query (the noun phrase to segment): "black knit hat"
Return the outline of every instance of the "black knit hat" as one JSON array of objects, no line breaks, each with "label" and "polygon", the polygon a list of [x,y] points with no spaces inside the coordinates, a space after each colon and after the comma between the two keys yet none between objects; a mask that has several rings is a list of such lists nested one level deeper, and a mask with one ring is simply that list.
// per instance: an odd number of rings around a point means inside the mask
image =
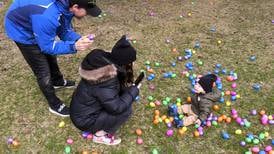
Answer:
[{"label": "black knit hat", "polygon": [[70,4],[70,7],[75,4],[76,4],[81,8],[82,8],[86,9],[87,13],[87,15],[89,15],[95,17],[99,16],[100,15],[102,11],[101,10],[96,4],[96,0],[69,0]]},{"label": "black knit hat", "polygon": [[112,47],[111,58],[112,62],[118,65],[124,65],[129,64],[135,61],[136,59],[136,50],[134,48],[127,39],[125,35],[123,35],[121,39],[117,42],[113,48]]},{"label": "black knit hat", "polygon": [[99,68],[104,66],[109,65],[109,64],[110,63],[103,58],[104,56],[106,58],[110,56],[110,53],[100,49],[95,49],[91,51],[83,60],[81,64],[81,68],[85,70],[91,70]]},{"label": "black knit hat", "polygon": [[198,82],[202,87],[206,93],[212,92],[213,83],[217,80],[217,76],[213,74],[208,74],[200,78]]}]

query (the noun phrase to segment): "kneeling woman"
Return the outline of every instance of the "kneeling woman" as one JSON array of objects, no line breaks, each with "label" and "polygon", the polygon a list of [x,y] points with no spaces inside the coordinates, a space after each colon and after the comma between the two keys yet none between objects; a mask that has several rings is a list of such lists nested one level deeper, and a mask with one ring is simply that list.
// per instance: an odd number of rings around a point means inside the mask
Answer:
[{"label": "kneeling woman", "polygon": [[136,59],[136,51],[127,40],[124,35],[116,44],[113,48],[111,53],[98,49],[93,50],[86,56],[81,64],[79,72],[82,79],[79,84],[73,95],[70,110],[70,116],[72,121],[77,128],[83,131],[88,131],[94,134],[93,139],[94,142],[112,145],[120,144],[121,139],[115,137],[114,134],[121,125],[126,122],[132,113],[132,104],[139,93],[139,89],[135,86],[132,85],[133,81],[133,73],[132,64]]}]

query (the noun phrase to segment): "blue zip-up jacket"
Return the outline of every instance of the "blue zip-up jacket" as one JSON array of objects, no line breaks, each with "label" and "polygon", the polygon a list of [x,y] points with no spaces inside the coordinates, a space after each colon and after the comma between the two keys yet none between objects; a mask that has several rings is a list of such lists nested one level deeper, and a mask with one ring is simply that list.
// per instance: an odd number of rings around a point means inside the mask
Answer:
[{"label": "blue zip-up jacket", "polygon": [[[54,55],[65,54],[69,54],[76,53],[75,43],[81,36],[72,30],[71,22],[73,15],[69,10],[69,4],[68,0],[15,0],[11,5],[5,16],[5,29],[7,34],[9,38],[17,42],[24,44],[38,44],[38,45],[43,53]],[[61,40],[55,40],[57,35]]]}]

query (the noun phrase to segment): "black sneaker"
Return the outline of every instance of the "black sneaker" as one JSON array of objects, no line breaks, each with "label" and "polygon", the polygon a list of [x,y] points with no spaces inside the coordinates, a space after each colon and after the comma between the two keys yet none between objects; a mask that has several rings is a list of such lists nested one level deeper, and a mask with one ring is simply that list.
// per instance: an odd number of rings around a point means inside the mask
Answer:
[{"label": "black sneaker", "polygon": [[54,108],[49,107],[49,111],[52,113],[62,117],[69,117],[70,116],[69,109],[65,104],[61,104],[59,107],[59,108],[54,109]]},{"label": "black sneaker", "polygon": [[67,88],[75,88],[76,84],[75,85],[75,81],[68,80],[64,79],[63,83],[59,83],[54,85],[54,89]]}]

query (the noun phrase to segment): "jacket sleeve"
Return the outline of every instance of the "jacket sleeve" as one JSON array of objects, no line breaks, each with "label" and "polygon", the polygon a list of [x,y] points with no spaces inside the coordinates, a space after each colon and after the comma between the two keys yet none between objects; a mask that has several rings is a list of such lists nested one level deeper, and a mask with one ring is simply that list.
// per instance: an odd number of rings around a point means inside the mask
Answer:
[{"label": "jacket sleeve", "polygon": [[33,15],[35,16],[32,16],[32,24],[34,35],[39,47],[40,47],[42,52],[47,54],[54,55],[65,54],[69,54],[76,53],[75,45],[75,41],[57,41],[55,40],[58,23],[55,23],[48,18],[41,16],[37,15]]},{"label": "jacket sleeve", "polygon": [[73,30],[71,22],[71,18],[67,19],[67,18],[61,16],[62,19],[60,19],[65,21],[63,21],[58,33],[59,38],[64,41],[76,41],[80,39],[81,37],[81,35],[80,35]]},{"label": "jacket sleeve", "polygon": [[199,107],[200,114],[199,115],[199,119],[202,121],[206,120],[207,116],[212,112],[212,106],[213,106],[215,102],[219,100],[221,96],[221,91],[217,90],[216,90],[212,92],[211,92],[205,95],[207,95],[206,97],[208,98],[203,98],[201,102],[200,100]]},{"label": "jacket sleeve", "polygon": [[119,96],[119,92],[116,87],[117,86],[108,86],[106,87],[100,88],[96,90],[96,96],[99,100],[100,102],[106,110],[108,112],[111,114],[117,114],[121,113],[125,111],[130,107],[132,103],[138,95],[139,94],[139,90],[136,86],[132,86],[130,87],[120,95]]},{"label": "jacket sleeve", "polygon": [[211,110],[213,103],[212,101],[206,99],[202,101],[200,101],[199,108],[200,113],[199,114],[199,119],[202,121],[206,120],[207,116],[211,113]]}]

